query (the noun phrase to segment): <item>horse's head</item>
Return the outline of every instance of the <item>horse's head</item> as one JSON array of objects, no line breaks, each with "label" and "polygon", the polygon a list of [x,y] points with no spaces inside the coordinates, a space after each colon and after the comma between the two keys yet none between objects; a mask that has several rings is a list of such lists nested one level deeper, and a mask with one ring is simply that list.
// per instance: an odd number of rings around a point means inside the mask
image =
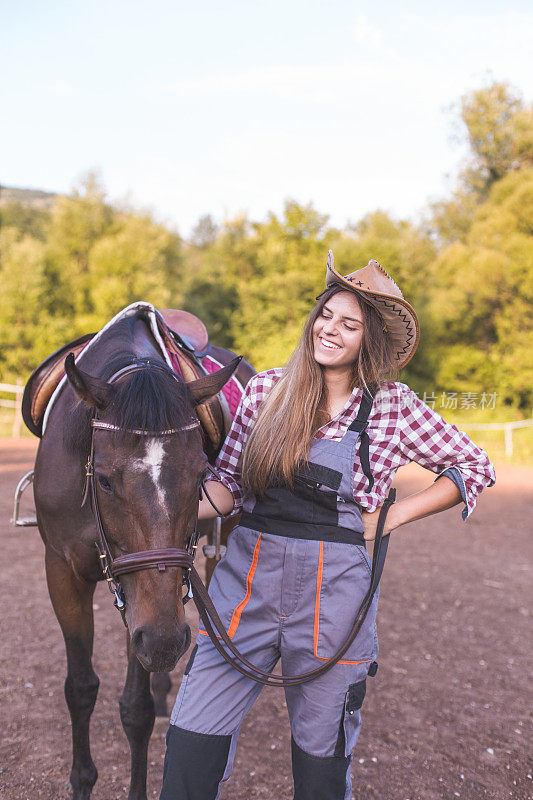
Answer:
[{"label": "horse's head", "polygon": [[[218,392],[231,376],[239,360],[216,372],[187,384],[160,365],[141,364],[133,370],[119,370],[107,381],[79,370],[70,355],[65,364],[68,380],[78,396],[107,427],[93,429],[94,494],[112,558],[168,548],[185,548],[195,530],[200,482],[208,462],[203,449],[201,429],[196,417],[195,406]],[[173,565],[162,569],[141,567],[119,577],[125,597],[125,617],[131,636],[131,646],[144,667],[151,671],[170,671],[188,647],[190,640],[190,628],[185,622],[182,600],[183,569]]]}]

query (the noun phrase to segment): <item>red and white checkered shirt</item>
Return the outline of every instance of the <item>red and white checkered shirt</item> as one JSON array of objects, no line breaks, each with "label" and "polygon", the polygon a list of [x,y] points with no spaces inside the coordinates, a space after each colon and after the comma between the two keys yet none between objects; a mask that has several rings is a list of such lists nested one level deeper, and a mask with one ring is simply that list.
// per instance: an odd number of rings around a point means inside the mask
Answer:
[{"label": "red and white checkered shirt", "polygon": [[[494,485],[496,472],[485,451],[474,444],[466,434],[447,422],[403,383],[387,382],[382,384],[375,397],[368,423],[370,465],[374,480],[373,490],[367,494],[368,481],[361,468],[358,448],[356,452],[353,474],[353,493],[355,501],[366,511],[374,511],[383,503],[398,467],[414,461],[440,476],[445,473],[459,487],[465,505],[463,520],[474,510],[477,495],[487,486]],[[273,385],[283,375],[283,368],[276,368],[257,374],[250,379],[237,409],[233,423],[216,463],[221,482],[232,492],[234,503],[233,514],[241,509],[243,496],[240,477],[240,457],[261,403]],[[342,411],[317,431],[316,437],[340,440],[357,415],[362,396],[362,389],[355,388]]]}]

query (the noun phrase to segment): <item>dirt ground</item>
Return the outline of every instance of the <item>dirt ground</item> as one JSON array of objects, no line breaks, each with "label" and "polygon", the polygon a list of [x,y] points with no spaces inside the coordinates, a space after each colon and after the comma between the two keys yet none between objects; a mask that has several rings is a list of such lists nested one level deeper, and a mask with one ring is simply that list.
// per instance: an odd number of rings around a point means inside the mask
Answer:
[{"label": "dirt ground", "polygon": [[[379,618],[380,645],[379,672],[369,683],[363,711],[363,727],[353,762],[354,797],[360,800],[494,800],[531,798],[532,788],[530,709],[526,701],[529,673],[527,638],[531,601],[530,578],[533,501],[533,469],[501,467],[496,486],[484,494],[474,515],[464,524],[456,507],[432,519],[412,524],[394,532],[382,585]],[[36,528],[15,529],[9,524],[14,489],[21,475],[32,467],[36,442],[0,440],[0,732],[0,796],[1,800],[69,799],[70,727],[63,691],[65,659],[62,637],[50,605],[44,575],[43,546]],[[127,795],[129,753],[118,715],[117,699],[125,676],[125,641],[123,625],[104,586],[99,586],[95,598],[96,638],[94,664],[102,682],[92,722],[92,751],[100,776],[93,793],[94,800],[117,800]],[[289,747],[290,737],[282,690],[266,688],[244,723],[233,777],[223,790],[222,800],[290,800],[292,793]],[[148,797],[159,796],[167,719],[157,719],[151,742]],[[413,464],[399,471],[395,484],[401,497],[426,486],[431,476]],[[173,697],[179,685],[184,658],[173,675]],[[189,603],[187,614],[195,626],[195,611]]]}]

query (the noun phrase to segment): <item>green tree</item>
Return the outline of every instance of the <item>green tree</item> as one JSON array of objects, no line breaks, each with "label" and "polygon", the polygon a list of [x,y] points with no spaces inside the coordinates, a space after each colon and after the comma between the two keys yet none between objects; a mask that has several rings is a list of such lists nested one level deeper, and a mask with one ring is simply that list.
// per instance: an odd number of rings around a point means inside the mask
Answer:
[{"label": "green tree", "polygon": [[9,209],[9,226],[4,224],[0,233],[0,275],[4,301],[0,313],[0,372],[4,375],[26,374],[55,349],[79,335],[99,329],[120,309],[137,300],[146,300],[159,307],[182,306],[183,261],[179,236],[153,221],[149,215],[118,210],[109,206],[103,190],[91,175],[71,197],[59,198],[45,231],[45,242],[41,241],[40,232],[32,227],[35,217],[21,213],[19,208]]},{"label": "green tree", "polygon": [[114,222],[92,246],[88,260],[87,276],[88,282],[88,315],[81,314],[78,318],[78,326],[100,327],[122,308],[136,301],[145,300],[160,308],[182,305],[180,282],[182,271],[181,240],[178,236],[156,223],[147,215],[131,214],[120,214],[116,212]]},{"label": "green tree", "polygon": [[259,370],[284,363],[296,345],[305,319],[312,306],[315,295],[322,290],[326,257],[332,234],[327,229],[328,217],[316,211],[312,205],[300,205],[292,200],[286,202],[283,215],[279,218],[271,212],[266,222],[253,224],[253,233],[241,247],[241,269],[234,275],[239,297],[239,306],[231,319],[237,350],[245,354]]},{"label": "green tree", "polygon": [[36,359],[42,356],[42,360],[53,348],[53,336],[45,326],[45,315],[42,310],[43,305],[42,301],[46,291],[46,280],[44,274],[44,248],[43,243],[27,235],[20,238],[16,227],[4,227],[0,233],[0,284],[2,288],[2,303],[0,303],[0,373],[5,380],[11,380],[21,375],[28,375],[34,367]]},{"label": "green tree", "polygon": [[436,379],[440,388],[449,390],[498,392],[504,402],[522,409],[530,408],[533,401],[533,240],[533,168],[510,173],[493,185],[487,201],[479,206],[465,243],[459,241],[445,249],[437,259],[431,295],[431,335],[433,351],[438,364]]},{"label": "green tree", "polygon": [[94,175],[90,174],[84,181],[80,189],[76,189],[71,196],[59,198],[54,208],[46,244],[46,273],[49,284],[48,309],[51,316],[62,316],[74,319],[80,315],[89,315],[95,311],[91,296],[91,279],[89,267],[90,253],[96,242],[110,230],[115,218],[115,212],[106,201],[105,192]]},{"label": "green tree", "polygon": [[506,83],[494,82],[490,86],[468,93],[460,99],[461,118],[466,129],[471,150],[473,162],[470,168],[464,175],[464,179],[475,189],[479,188],[482,194],[510,171],[533,165],[533,121],[531,108],[525,108],[522,100],[513,88]]},{"label": "green tree", "polygon": [[533,107],[525,105],[515,89],[503,82],[494,82],[488,86],[465,94],[461,99],[457,109],[461,127],[461,137],[468,142],[470,150],[466,165],[460,172],[457,187],[451,197],[432,204],[430,227],[441,246],[447,246],[458,240],[465,243],[479,205],[486,200],[491,186],[510,172],[533,166]]},{"label": "green tree", "polygon": [[227,222],[220,228],[214,241],[208,247],[201,244],[189,244],[184,255],[186,263],[183,282],[183,308],[200,317],[208,329],[211,341],[219,345],[233,350],[237,347],[234,336],[233,317],[240,305],[239,285],[243,275],[250,274],[250,266],[254,251],[251,244],[252,226],[244,215]]},{"label": "green tree", "polygon": [[200,249],[204,249],[212,245],[216,240],[218,232],[218,227],[213,219],[211,215],[205,215],[200,217],[196,225],[193,229],[191,236],[191,243]]},{"label": "green tree", "polygon": [[17,202],[11,202],[0,205],[0,228],[12,228],[18,231],[18,237],[28,236],[45,242],[50,221],[50,213],[46,210],[37,208]]},{"label": "green tree", "polygon": [[371,258],[377,260],[400,286],[404,296],[416,310],[420,322],[421,332],[420,344],[413,359],[402,373],[402,378],[416,389],[426,388],[432,368],[432,355],[427,334],[429,324],[429,288],[431,284],[431,264],[435,257],[435,247],[428,232],[405,220],[395,220],[383,211],[375,211],[361,219],[358,223],[350,225],[345,231],[337,233],[337,239],[333,244],[336,268],[342,274],[346,274],[366,265]]}]

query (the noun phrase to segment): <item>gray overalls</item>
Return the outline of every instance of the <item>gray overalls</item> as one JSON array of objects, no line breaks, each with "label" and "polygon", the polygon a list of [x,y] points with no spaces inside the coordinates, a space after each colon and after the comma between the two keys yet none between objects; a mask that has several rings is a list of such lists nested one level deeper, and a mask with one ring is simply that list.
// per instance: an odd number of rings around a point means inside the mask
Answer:
[{"label": "gray overalls", "polygon": [[[208,591],[233,642],[247,658],[262,669],[271,671],[281,657],[282,674],[293,675],[310,671],[332,656],[348,635],[360,605],[370,586],[371,562],[364,546],[362,514],[353,497],[353,474],[355,453],[371,407],[371,400],[362,403],[358,417],[340,441],[314,439],[307,464],[298,471],[293,488],[272,484],[262,498],[246,497],[240,523],[230,535],[226,555],[216,568]],[[161,800],[215,800],[219,795],[221,782],[230,776],[240,725],[263,687],[228,666],[202,630],[186,669],[170,720]],[[313,681],[284,689],[292,733],[292,754],[295,800],[349,800],[351,796],[350,760],[361,728],[360,710],[365,693],[367,673],[375,674],[378,646],[375,621],[378,598],[377,592],[357,638],[341,661],[326,673]],[[363,433],[360,455],[369,476],[367,435]]]}]

